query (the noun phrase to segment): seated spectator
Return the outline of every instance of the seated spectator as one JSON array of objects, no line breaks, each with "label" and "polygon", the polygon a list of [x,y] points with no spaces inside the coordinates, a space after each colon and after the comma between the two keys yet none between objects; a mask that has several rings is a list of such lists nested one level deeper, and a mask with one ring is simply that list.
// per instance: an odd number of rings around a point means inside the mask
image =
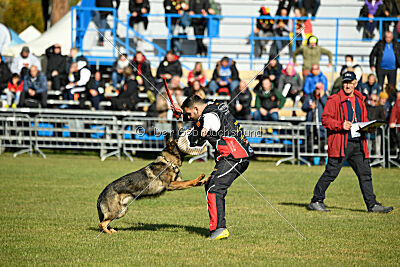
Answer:
[{"label": "seated spectator", "polygon": [[376,17],[380,17],[384,16],[384,7],[382,1],[383,0],[372,1],[374,0],[365,0],[365,3],[360,11],[359,16],[361,18],[365,18],[367,17],[371,20],[368,21],[357,21],[357,31],[364,27],[363,34],[363,38],[369,39],[373,39],[375,35],[374,32],[378,25],[378,21],[373,21],[372,19]]},{"label": "seated spectator", "polygon": [[382,91],[382,89],[380,85],[376,82],[376,79],[374,74],[370,74],[369,73],[367,82],[361,84],[361,89],[362,94],[368,97],[373,94],[379,95]]},{"label": "seated spectator", "polygon": [[87,66],[86,61],[79,61],[71,64],[68,76],[68,83],[66,86],[66,90],[64,94],[64,100],[75,100],[80,102],[80,107],[82,108],[84,104],[86,87],[91,77],[91,72]]},{"label": "seated spectator", "polygon": [[346,55],[345,58],[345,65],[343,65],[340,72],[340,76],[342,76],[345,72],[350,71],[354,72],[356,75],[357,80],[360,84],[362,81],[363,70],[362,67],[353,59],[355,58],[351,55]]},{"label": "seated spectator", "polygon": [[[254,30],[254,36],[260,38],[274,37],[273,36],[273,30],[274,20],[272,19],[263,19],[259,18],[258,20],[257,18],[256,26]],[[254,51],[255,57],[261,57],[263,53],[264,50],[269,43],[273,42],[273,40],[255,40]],[[262,16],[271,16],[269,8],[262,6],[259,11],[261,17]],[[269,54],[271,54],[271,50],[270,48]]]},{"label": "seated spectator", "polygon": [[196,62],[194,67],[195,68],[191,70],[188,75],[188,85],[191,86],[194,81],[197,80],[198,80],[203,88],[206,84],[206,78],[204,70],[201,62]]},{"label": "seated spectator", "polygon": [[66,80],[66,57],[61,54],[61,48],[60,44],[56,44],[46,49],[45,54],[46,52],[47,61],[46,76],[48,80],[52,82],[51,87],[54,90],[60,90],[61,86],[65,86]]},{"label": "seated spectator", "polygon": [[20,74],[21,77],[25,77],[25,76],[29,71],[32,66],[36,66],[38,71],[41,71],[41,65],[39,60],[37,57],[30,53],[29,47],[25,46],[21,49],[21,53],[14,58],[10,70],[11,68],[11,73],[15,73]]},{"label": "seated spectator", "polygon": [[7,104],[6,103],[5,108],[11,107],[13,108],[17,108],[18,104],[19,106],[20,95],[23,90],[23,81],[17,73],[13,73],[11,79],[8,83],[7,90],[6,88]]},{"label": "seated spectator", "polygon": [[[23,86],[23,90],[21,94],[20,101],[20,106],[22,107],[26,106],[31,107],[38,107],[47,108],[47,96],[48,86],[46,76],[42,73],[41,73],[36,65],[32,65],[29,70],[29,73],[24,77]],[[30,101],[34,99],[34,102]]]},{"label": "seated spectator", "polygon": [[70,54],[67,59],[66,70],[66,71],[64,72],[69,73],[71,64],[73,63],[77,63],[79,61],[85,61],[88,68],[90,67],[89,63],[86,57],[82,55],[78,48],[74,47],[70,49]]},{"label": "seated spectator", "polygon": [[113,98],[112,99],[112,109],[115,110],[135,110],[135,107],[139,101],[137,83],[134,76],[133,77],[133,72],[131,68],[130,67],[126,67],[123,69],[123,73],[125,77],[124,81],[125,80],[124,84],[120,90],[118,96]]},{"label": "seated spectator", "polygon": [[279,110],[283,107],[286,100],[283,96],[280,91],[273,89],[271,81],[267,77],[262,81],[262,85],[259,91],[257,91],[256,96],[255,106],[257,110],[254,112],[253,116],[254,120],[261,121],[279,121]]},{"label": "seated spectator", "polygon": [[379,105],[383,106],[384,107],[385,115],[385,121],[389,121],[389,119],[391,111],[392,106],[388,100],[389,96],[385,91],[382,91],[379,95]]},{"label": "seated spectator", "polygon": [[163,85],[162,78],[166,78],[167,82],[169,82],[173,76],[177,76],[182,77],[182,68],[181,64],[179,60],[179,56],[175,55],[172,50],[168,51],[164,59],[160,63],[157,70],[157,78],[160,85],[159,84],[160,89]]},{"label": "seated spectator", "polygon": [[104,100],[105,82],[102,78],[101,72],[100,71],[96,71],[93,78],[91,78],[87,86],[88,90],[88,100],[91,102],[94,109],[98,110],[100,101]]},{"label": "seated spectator", "polygon": [[231,95],[231,99],[229,103],[229,108],[230,112],[236,119],[241,120],[250,120],[252,119],[251,114],[251,107],[252,95],[248,88],[246,82],[242,80],[237,88],[233,91]]},{"label": "seated spectator", "polygon": [[11,77],[11,73],[12,74],[6,63],[7,62],[4,62],[1,53],[0,56],[0,93],[2,89],[7,88],[8,83]]},{"label": "seated spectator", "polygon": [[[285,19],[278,19],[274,21],[273,31],[274,29],[274,34],[276,37],[285,38],[285,39],[275,41],[275,50],[274,55],[278,55],[281,51],[286,45],[290,44],[290,34],[293,28],[293,20]],[[280,12],[279,16],[283,17],[287,17],[288,13],[287,9],[283,8],[282,8]],[[292,55],[292,47],[293,46],[289,45],[289,53],[291,57]]]},{"label": "seated spectator", "polygon": [[124,68],[129,66],[129,62],[127,58],[127,54],[123,54],[119,56],[119,57],[113,64],[112,68],[113,68],[111,76],[113,87],[118,90],[120,88],[121,84],[121,83],[124,79],[123,70]]},{"label": "seated spectator", "polygon": [[139,51],[138,50],[134,56],[132,64],[133,70],[133,74],[136,78],[136,80],[138,84],[139,89],[139,91],[143,85],[146,92],[148,90],[153,90],[154,83],[154,79],[153,75],[151,71],[151,67],[150,63],[145,57],[143,53]]},{"label": "seated spectator", "polygon": [[323,89],[317,86],[313,93],[306,96],[304,102],[302,106],[302,110],[307,113],[306,117],[306,121],[316,123],[313,126],[307,125],[306,129],[307,133],[307,152],[314,152],[312,148],[316,145],[320,153],[324,151],[325,140],[326,136],[325,131],[321,124],[321,116],[328,98]]},{"label": "seated spectator", "polygon": [[[142,35],[144,34],[147,29],[148,25],[148,17],[142,15],[150,13],[150,5],[148,0],[129,0],[129,11],[131,15],[129,22],[130,26],[131,27],[137,32]],[[134,38],[134,49],[137,50],[143,51],[143,42],[141,38],[135,37]]]},{"label": "seated spectator", "polygon": [[310,72],[311,68],[314,64],[320,64],[320,59],[322,55],[326,55],[330,58],[329,59],[328,67],[330,67],[332,63],[332,53],[328,50],[318,45],[318,41],[317,37],[313,36],[311,36],[308,40],[306,46],[300,47],[295,50],[293,54],[293,61],[296,66],[298,65],[296,62],[296,58],[299,54],[303,56],[303,78],[308,76]]},{"label": "seated spectator", "polygon": [[306,13],[311,15],[311,17],[315,17],[319,8],[320,4],[320,0],[298,0],[298,6],[300,9],[303,8],[306,10]]},{"label": "seated spectator", "polygon": [[280,76],[282,73],[282,66],[276,58],[270,57],[268,62],[265,64],[264,68],[263,79],[266,78],[268,78],[272,83],[274,87],[277,87]]},{"label": "seated spectator", "polygon": [[239,75],[238,71],[236,67],[235,61],[227,57],[223,57],[220,61],[218,61],[213,73],[212,79],[209,84],[208,87],[211,94],[215,94],[223,89],[227,89],[227,87],[229,91],[228,93],[233,91],[239,84]]},{"label": "seated spectator", "polygon": [[192,88],[191,95],[198,95],[200,98],[205,99],[206,99],[206,95],[204,87],[202,87],[200,81],[196,80],[192,83],[191,90]]},{"label": "seated spectator", "polygon": [[278,82],[278,91],[280,91],[284,97],[289,97],[293,100],[294,104],[294,106],[296,106],[298,101],[300,98],[300,92],[303,87],[303,82],[299,75],[296,71],[292,62],[289,62],[286,68],[286,69],[283,70]]},{"label": "seated spectator", "polygon": [[[378,99],[378,95],[375,93],[371,93],[370,97],[366,106],[368,119],[370,121],[374,120],[378,120],[385,121],[386,119],[384,107],[380,105]],[[367,138],[368,147],[369,147],[373,150],[375,154],[380,155],[382,155],[382,151],[381,147],[382,141],[382,129],[378,127],[377,131],[372,134],[369,135],[369,138]]]},{"label": "seated spectator", "polygon": [[305,94],[308,95],[313,93],[316,88],[318,88],[323,89],[326,93],[327,87],[327,79],[325,75],[321,72],[318,64],[314,64],[312,67],[311,71],[305,80],[303,89]]}]

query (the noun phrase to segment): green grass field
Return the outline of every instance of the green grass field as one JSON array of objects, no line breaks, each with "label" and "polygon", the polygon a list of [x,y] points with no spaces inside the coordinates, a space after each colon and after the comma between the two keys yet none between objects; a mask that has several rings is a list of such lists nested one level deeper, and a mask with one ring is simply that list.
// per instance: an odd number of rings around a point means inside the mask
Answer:
[{"label": "green grass field", "polygon": [[[247,179],[306,236],[308,240],[302,240],[299,235],[288,226],[268,204],[264,202],[241,177],[236,180],[228,192],[227,199],[227,221],[231,235],[228,240],[208,241],[208,216],[204,188],[194,188],[183,191],[168,192],[160,197],[135,201],[124,218],[114,221],[112,225],[120,231],[113,235],[102,234],[98,237],[96,200],[100,192],[109,182],[150,162],[149,160],[138,159],[132,163],[127,160],[110,159],[102,162],[95,156],[69,155],[49,155],[47,160],[35,156],[31,157],[24,155],[15,159],[8,153],[0,155],[0,192],[1,206],[0,265],[63,264],[97,265],[104,264],[145,265],[306,265],[398,265],[400,261],[400,169],[373,169],[374,190],[382,204],[395,206],[395,210],[389,214],[371,214],[366,212],[356,177],[350,168],[344,168],[339,177],[328,190],[326,203],[331,213],[309,212],[305,207],[310,199],[314,185],[324,168],[286,165],[275,167],[272,162],[253,161],[245,174]],[[184,164],[181,170],[185,179],[197,177],[201,173],[211,173],[213,162],[204,163]]]}]

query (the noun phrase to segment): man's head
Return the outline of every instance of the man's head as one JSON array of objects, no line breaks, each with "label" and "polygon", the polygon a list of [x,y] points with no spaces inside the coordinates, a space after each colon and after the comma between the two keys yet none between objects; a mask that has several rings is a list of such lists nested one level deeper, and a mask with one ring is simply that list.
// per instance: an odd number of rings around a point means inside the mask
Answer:
[{"label": "man's head", "polygon": [[221,60],[221,64],[223,67],[227,67],[229,63],[229,58],[227,57],[223,57]]},{"label": "man's head", "polygon": [[245,92],[247,88],[247,83],[243,80],[241,80],[239,84],[239,88],[241,92]]},{"label": "man's head", "polygon": [[132,76],[133,72],[131,68],[131,67],[128,66],[123,68],[123,73],[126,78],[128,78]]},{"label": "man's head", "polygon": [[16,73],[15,73],[11,75],[13,76],[12,77],[11,80],[13,84],[17,84],[18,83],[20,79],[20,75]]},{"label": "man's head", "polygon": [[383,106],[385,105],[387,100],[389,96],[388,95],[385,91],[384,91],[380,93],[379,96],[379,104]]},{"label": "man's head", "polygon": [[375,84],[376,80],[376,79],[375,75],[371,73],[371,74],[368,75],[368,84],[371,85]]},{"label": "man's head", "polygon": [[280,11],[280,16],[286,17],[288,14],[288,10],[286,8],[282,8]]},{"label": "man's head", "polygon": [[33,65],[30,67],[30,76],[33,77],[37,77],[38,75],[38,71],[39,73],[37,66]]},{"label": "man's head", "polygon": [[369,101],[371,106],[377,106],[379,104],[378,101],[378,95],[374,93],[370,95],[370,97]]},{"label": "man's head", "polygon": [[386,30],[385,35],[384,39],[385,37],[385,42],[387,43],[391,43],[393,40],[393,33],[391,31],[387,31]]},{"label": "man's head", "polygon": [[79,50],[78,48],[74,47],[70,49],[70,57],[75,58],[77,57]]},{"label": "man's head", "polygon": [[199,119],[206,106],[207,106],[201,98],[197,95],[193,95],[191,96],[186,98],[184,102],[182,104],[182,108],[189,120],[196,121]]},{"label": "man's head", "polygon": [[270,79],[266,78],[264,80],[263,78],[262,85],[262,89],[266,91],[270,91],[271,89],[271,83]]},{"label": "man's head", "polygon": [[347,67],[349,67],[353,66],[354,57],[351,55],[346,55],[345,58],[345,62]]},{"label": "man's head", "polygon": [[29,55],[30,51],[28,46],[24,46],[21,51],[21,55],[23,58],[27,58]]},{"label": "man's head", "polygon": [[97,81],[100,81],[101,79],[101,72],[100,71],[96,71],[94,75],[94,79]]},{"label": "man's head", "polygon": [[61,45],[59,43],[55,43],[57,44],[54,44],[54,54],[61,54]]},{"label": "man's head", "polygon": [[318,43],[318,38],[315,36],[310,36],[308,40],[308,45],[311,47],[316,47]]},{"label": "man's head", "polygon": [[345,72],[342,76],[342,85],[344,93],[348,96],[353,96],[355,87],[356,87],[357,83],[357,81],[356,76],[354,72]]},{"label": "man's head", "polygon": [[178,76],[174,76],[172,77],[170,82],[171,86],[172,89],[179,88],[180,88],[180,77]]},{"label": "man's head", "polygon": [[127,54],[122,54],[119,56],[119,60],[124,61],[128,60],[127,59]]},{"label": "man's head", "polygon": [[315,65],[312,65],[311,71],[314,76],[317,76],[320,72],[320,68],[318,64],[313,64]]},{"label": "man's head", "polygon": [[294,11],[294,16],[297,17],[301,17],[302,15],[300,8],[295,8]]},{"label": "man's head", "polygon": [[168,62],[170,62],[174,61],[175,57],[175,55],[172,50],[169,50],[166,55],[166,58]]}]

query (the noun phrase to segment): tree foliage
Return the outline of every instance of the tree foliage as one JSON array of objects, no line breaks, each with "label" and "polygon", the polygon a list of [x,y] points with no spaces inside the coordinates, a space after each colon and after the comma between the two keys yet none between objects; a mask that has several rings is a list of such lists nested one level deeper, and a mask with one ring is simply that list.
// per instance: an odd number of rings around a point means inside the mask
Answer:
[{"label": "tree foliage", "polygon": [[19,0],[17,1],[9,1],[4,11],[2,18],[2,23],[8,27],[19,33],[21,32],[29,26],[34,25],[38,30],[42,32],[44,28],[43,17],[42,9],[40,1]]}]

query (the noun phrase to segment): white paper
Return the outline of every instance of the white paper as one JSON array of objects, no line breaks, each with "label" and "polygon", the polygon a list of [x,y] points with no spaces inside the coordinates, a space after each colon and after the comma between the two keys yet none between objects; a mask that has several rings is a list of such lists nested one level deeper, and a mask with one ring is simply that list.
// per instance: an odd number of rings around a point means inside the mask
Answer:
[{"label": "white paper", "polygon": [[354,138],[360,137],[361,135],[358,131],[360,128],[360,124],[358,123],[352,123],[352,126],[350,130],[351,132],[351,137]]},{"label": "white paper", "polygon": [[285,84],[283,89],[282,94],[285,98],[286,97],[291,87],[291,85],[292,84],[288,83],[286,84]]}]

